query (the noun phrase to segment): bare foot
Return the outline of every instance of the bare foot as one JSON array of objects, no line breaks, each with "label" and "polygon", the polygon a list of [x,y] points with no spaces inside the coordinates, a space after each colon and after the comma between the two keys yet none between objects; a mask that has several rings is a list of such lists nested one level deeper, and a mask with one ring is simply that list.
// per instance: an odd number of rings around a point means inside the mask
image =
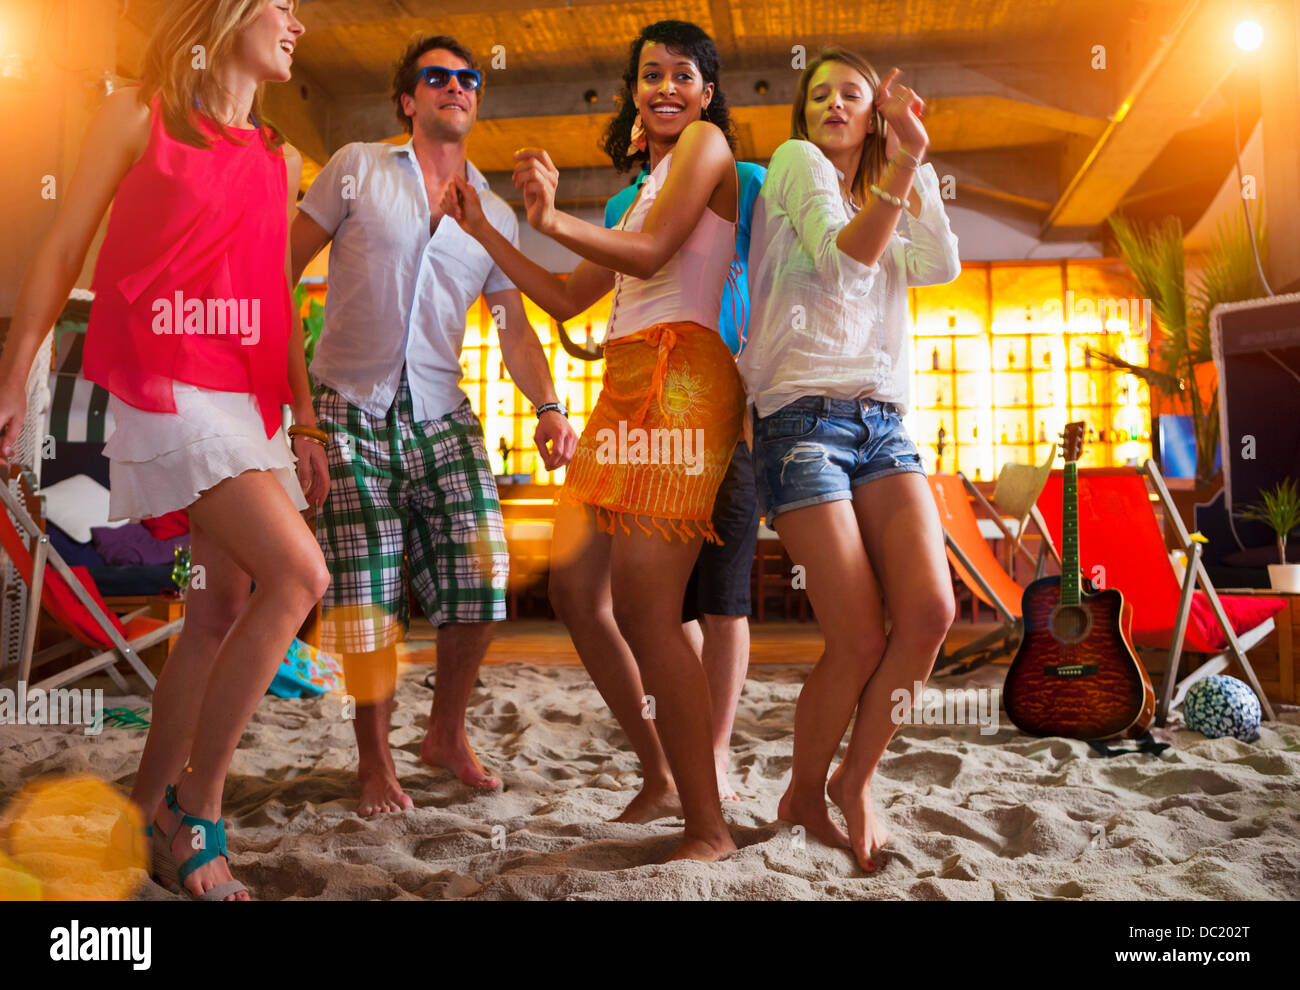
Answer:
[{"label": "bare foot", "polygon": [[806,833],[825,845],[836,848],[851,848],[850,836],[832,820],[825,800],[820,798],[810,802],[798,800],[791,790],[787,789],[779,803],[778,810],[779,820],[804,827]]},{"label": "bare foot", "polygon": [[838,767],[828,783],[828,793],[832,800],[844,813],[854,854],[861,868],[871,873],[877,868],[871,854],[888,843],[889,834],[885,825],[876,815],[871,797],[869,778],[859,785],[846,779],[846,775]]},{"label": "bare foot", "polygon": [[715,754],[715,764],[717,771],[717,784],[720,798],[724,801],[732,801],[739,802],[741,798],[732,785],[728,774],[730,763],[730,753]]},{"label": "bare foot", "polygon": [[370,770],[359,770],[358,775],[361,793],[358,805],[358,814],[363,817],[370,817],[377,814],[399,812],[413,808],[413,801],[401,788],[392,769],[387,767],[381,767]]},{"label": "bare foot", "polygon": [[710,838],[684,836],[683,841],[665,861],[689,860],[704,862],[713,862],[733,852],[737,849],[729,834],[724,832],[721,836]]},{"label": "bare foot", "polygon": [[[219,856],[188,874],[182,883],[193,896],[198,897],[223,883],[233,880],[226,857]],[[196,854],[195,831],[192,827],[181,826],[175,833],[170,846],[171,855],[178,869],[191,857]],[[159,805],[154,818],[154,829],[161,832],[164,837],[179,823],[179,817],[168,808],[165,801]],[[249,901],[250,897],[247,891],[240,891],[222,899],[226,901]],[[186,809],[186,813],[208,818],[203,812]],[[215,821],[220,813],[218,809],[209,819]],[[177,799],[180,804],[184,799]]]},{"label": "bare foot", "polygon": [[640,790],[620,815],[609,821],[638,824],[646,824],[664,818],[681,818],[683,813],[679,795],[674,784],[653,784],[645,781]]},{"label": "bare foot", "polygon": [[440,767],[452,771],[462,783],[480,790],[494,790],[500,787],[500,781],[486,772],[462,732],[459,739],[453,744],[449,745],[435,742],[431,733],[427,733],[421,745],[420,753],[422,762],[432,767]]}]

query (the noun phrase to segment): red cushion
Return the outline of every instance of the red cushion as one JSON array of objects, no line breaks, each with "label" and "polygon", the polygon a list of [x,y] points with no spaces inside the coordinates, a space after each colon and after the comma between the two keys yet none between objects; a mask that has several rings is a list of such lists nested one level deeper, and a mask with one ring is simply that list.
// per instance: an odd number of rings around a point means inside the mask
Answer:
[{"label": "red cushion", "polygon": [[[90,613],[76,597],[72,590],[51,564],[46,563],[41,598],[41,605],[79,642],[101,649],[111,648],[111,642]],[[34,565],[34,559],[25,541],[15,527],[6,511],[0,507],[0,542],[24,582],[30,587]],[[97,603],[120,634],[124,631],[122,624],[116,615],[106,607],[90,574],[86,567],[74,566],[69,570],[83,586],[92,600]]]},{"label": "red cushion", "polygon": [[[1136,644],[1157,649],[1170,648],[1182,588],[1170,564],[1164,538],[1155,516],[1144,478],[1133,467],[1080,469],[1078,489],[1080,560],[1084,573],[1106,586],[1119,589],[1133,608],[1132,638]],[[1183,649],[1193,653],[1216,653],[1227,647],[1227,641],[1202,591],[1194,592]],[[1285,607],[1283,600],[1271,598],[1219,596],[1236,634],[1245,633]],[[1058,548],[1061,544],[1062,500],[1062,472],[1054,470],[1037,502]]]},{"label": "red cushion", "polygon": [[140,520],[143,525],[153,537],[159,540],[169,540],[189,532],[190,528],[190,521],[187,513],[184,509],[171,512],[159,517]]},{"label": "red cushion", "polygon": [[[47,565],[45,576],[45,592],[43,602],[51,613],[70,634],[83,643],[102,649],[112,648],[112,643],[91,614],[76,597],[72,590],[52,566]],[[83,567],[71,567],[72,572],[119,633],[125,634],[124,627],[118,618],[103,601],[88,570]]]},{"label": "red cushion", "polygon": [[[1219,599],[1235,634],[1241,636],[1277,614],[1287,606],[1284,599],[1248,596],[1227,596],[1219,595]],[[1194,593],[1188,625],[1194,624],[1199,628],[1202,638],[1213,645],[1216,651],[1227,648],[1228,643],[1203,592],[1198,591]]]}]

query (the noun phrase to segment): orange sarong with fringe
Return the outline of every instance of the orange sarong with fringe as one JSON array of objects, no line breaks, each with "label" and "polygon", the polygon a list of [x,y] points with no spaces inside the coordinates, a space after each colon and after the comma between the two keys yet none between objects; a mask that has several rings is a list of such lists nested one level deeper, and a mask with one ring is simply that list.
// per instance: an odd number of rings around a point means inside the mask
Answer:
[{"label": "orange sarong with fringe", "polygon": [[744,412],[744,388],[732,355],[717,331],[689,322],[660,323],[606,343],[602,391],[581,436],[558,498],[595,508],[599,528],[612,533],[617,522],[629,534],[628,515],[646,533],[657,531],[670,540],[674,532],[685,541],[701,534],[708,542],[721,543],[711,523],[714,500],[741,434]]}]

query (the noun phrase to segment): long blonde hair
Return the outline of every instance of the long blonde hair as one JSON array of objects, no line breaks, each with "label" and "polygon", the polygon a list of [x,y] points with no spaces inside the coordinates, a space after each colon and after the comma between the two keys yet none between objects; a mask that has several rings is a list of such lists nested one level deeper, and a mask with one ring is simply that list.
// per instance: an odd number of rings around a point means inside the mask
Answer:
[{"label": "long blonde hair", "polygon": [[[799,80],[792,108],[791,137],[809,141],[805,111],[809,88],[814,74],[822,64],[835,61],[845,64],[861,74],[871,86],[873,100],[881,82],[879,75],[871,64],[860,55],[839,47],[830,47],[825,49],[806,67]],[[886,122],[880,110],[873,105],[872,114],[874,129],[865,139],[858,167],[851,186],[858,203],[864,203],[868,184],[878,183],[887,165],[886,146]]]},{"label": "long blonde hair", "polygon": [[[146,105],[158,94],[164,125],[174,139],[201,148],[208,148],[212,144],[193,119],[196,101],[215,94],[220,88],[211,70],[231,56],[237,35],[260,16],[267,0],[173,0],[163,6],[145,53],[143,76],[139,99]],[[258,85],[251,110],[270,148],[277,148],[284,143],[283,134],[265,119],[263,112],[263,85]],[[220,121],[213,122],[224,138],[234,140]]]}]

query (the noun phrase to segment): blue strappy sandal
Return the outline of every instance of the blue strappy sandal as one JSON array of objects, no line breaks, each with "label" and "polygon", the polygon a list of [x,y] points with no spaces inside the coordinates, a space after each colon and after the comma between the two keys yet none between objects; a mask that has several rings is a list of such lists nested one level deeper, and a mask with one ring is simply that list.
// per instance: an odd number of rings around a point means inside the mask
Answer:
[{"label": "blue strappy sandal", "polygon": [[[220,856],[229,859],[223,822],[219,817],[215,822],[188,814],[178,805],[175,785],[166,787],[165,798],[167,806],[178,820],[170,832],[164,836],[162,826],[153,828],[154,852],[154,873],[159,882],[173,890],[185,893],[194,899],[206,901],[222,901],[234,894],[247,891],[247,886],[236,880],[226,881],[195,897],[183,883],[196,870]],[[176,835],[185,827],[203,832],[203,846],[178,866],[172,856],[171,847]]]}]

